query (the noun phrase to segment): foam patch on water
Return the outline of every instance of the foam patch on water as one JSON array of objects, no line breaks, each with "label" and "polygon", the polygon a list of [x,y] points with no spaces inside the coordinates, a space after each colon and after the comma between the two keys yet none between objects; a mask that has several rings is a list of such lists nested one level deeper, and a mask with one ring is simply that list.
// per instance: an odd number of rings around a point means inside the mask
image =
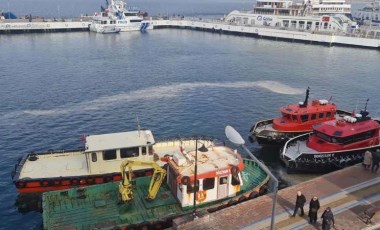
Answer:
[{"label": "foam patch on water", "polygon": [[233,89],[248,88],[261,88],[280,94],[286,94],[291,95],[304,93],[304,89],[295,88],[275,81],[265,81],[247,82],[244,81],[240,82],[214,83],[203,82],[193,83],[181,83],[142,89],[110,96],[101,97],[95,100],[82,102],[77,104],[69,105],[47,110],[24,110],[22,113],[35,116],[47,116],[67,114],[79,111],[87,111],[104,109],[104,108],[117,105],[123,103],[140,100],[144,101],[149,100],[160,100],[175,97],[189,90],[197,90],[203,88],[229,88]]}]

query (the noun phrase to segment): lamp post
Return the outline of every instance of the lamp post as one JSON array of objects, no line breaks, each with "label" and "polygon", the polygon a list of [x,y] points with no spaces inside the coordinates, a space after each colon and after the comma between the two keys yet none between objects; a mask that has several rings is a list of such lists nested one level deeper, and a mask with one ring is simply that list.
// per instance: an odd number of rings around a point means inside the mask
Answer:
[{"label": "lamp post", "polygon": [[234,128],[230,126],[226,126],[225,131],[225,133],[228,139],[233,143],[242,147],[258,165],[264,171],[270,176],[271,180],[273,180],[274,184],[273,199],[272,210],[271,221],[271,225],[270,230],[274,230],[275,218],[275,210],[277,199],[278,184],[278,180],[267,167],[256,158],[244,144],[246,144],[244,140],[241,136]]},{"label": "lamp post", "polygon": [[194,207],[193,213],[193,217],[195,220],[196,216],[196,198],[197,186],[198,188],[197,183],[197,161],[198,145],[198,141],[196,138],[196,147],[195,151],[194,174],[194,181],[193,192],[194,190],[193,199],[193,209]]},{"label": "lamp post", "polygon": [[197,194],[199,187],[198,189],[197,178],[197,160],[198,150],[201,152],[207,152],[208,150],[203,143],[199,150],[198,147],[198,139],[196,139],[195,154],[194,171],[194,184],[193,188],[194,192],[193,197],[193,208],[194,206],[193,213],[193,217],[195,220],[196,216],[196,192]]}]

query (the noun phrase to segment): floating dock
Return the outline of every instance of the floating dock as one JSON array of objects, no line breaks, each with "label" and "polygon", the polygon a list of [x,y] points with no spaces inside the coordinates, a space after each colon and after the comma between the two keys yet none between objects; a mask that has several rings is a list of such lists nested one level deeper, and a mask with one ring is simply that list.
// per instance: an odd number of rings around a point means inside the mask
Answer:
[{"label": "floating dock", "polygon": [[[321,216],[326,207],[331,207],[335,217],[335,229],[380,229],[380,212],[375,215],[372,219],[372,224],[366,224],[362,217],[365,210],[374,207],[380,207],[380,174],[376,173],[371,173],[359,164],[354,166],[330,173],[302,183],[283,189],[278,192],[278,197],[276,205],[275,229],[321,229]],[[183,217],[175,220],[173,228],[180,229],[270,229],[272,204],[272,196],[269,194],[216,212],[202,215],[201,213],[196,221],[188,221],[190,217]],[[318,212],[318,218],[316,226],[308,223],[308,204],[313,196],[318,196],[321,206]],[[302,217],[298,216],[291,218],[293,212],[297,191],[302,191],[307,200],[304,209],[306,214]]]}]

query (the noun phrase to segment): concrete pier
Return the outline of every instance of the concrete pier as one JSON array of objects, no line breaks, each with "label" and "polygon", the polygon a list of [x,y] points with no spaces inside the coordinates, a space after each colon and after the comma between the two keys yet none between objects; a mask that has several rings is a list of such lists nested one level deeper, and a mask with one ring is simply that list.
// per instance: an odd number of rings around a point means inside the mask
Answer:
[{"label": "concrete pier", "polygon": [[[380,207],[380,174],[374,173],[363,169],[361,165],[356,165],[351,167],[347,168],[283,189],[278,192],[278,199],[276,209],[275,229],[321,229],[321,216],[326,207],[331,207],[335,217],[335,229],[380,229],[380,212],[375,215],[372,219],[372,224],[366,224],[361,217],[364,211],[375,206]],[[181,229],[270,229],[272,199],[270,194],[212,213],[205,214],[194,221],[183,221],[185,217],[176,219],[174,228]],[[318,213],[318,219],[317,224],[313,225],[308,223],[308,204],[313,196],[319,197],[321,207]],[[306,197],[305,214],[303,217],[297,216],[295,218],[289,217],[293,212],[297,191],[301,191]]]}]

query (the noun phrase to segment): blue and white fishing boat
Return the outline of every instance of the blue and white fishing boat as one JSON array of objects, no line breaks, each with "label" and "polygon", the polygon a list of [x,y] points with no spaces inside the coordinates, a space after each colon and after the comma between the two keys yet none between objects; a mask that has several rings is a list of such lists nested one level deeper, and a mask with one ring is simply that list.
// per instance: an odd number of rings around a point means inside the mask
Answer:
[{"label": "blue and white fishing boat", "polygon": [[122,32],[131,31],[144,31],[149,29],[153,29],[153,24],[146,20],[144,20],[144,14],[137,9],[127,8],[126,3],[122,0],[106,0],[107,8],[101,7],[101,12],[97,12],[92,18],[92,22],[90,25],[90,31],[101,33],[104,31],[110,31],[110,29]]}]

